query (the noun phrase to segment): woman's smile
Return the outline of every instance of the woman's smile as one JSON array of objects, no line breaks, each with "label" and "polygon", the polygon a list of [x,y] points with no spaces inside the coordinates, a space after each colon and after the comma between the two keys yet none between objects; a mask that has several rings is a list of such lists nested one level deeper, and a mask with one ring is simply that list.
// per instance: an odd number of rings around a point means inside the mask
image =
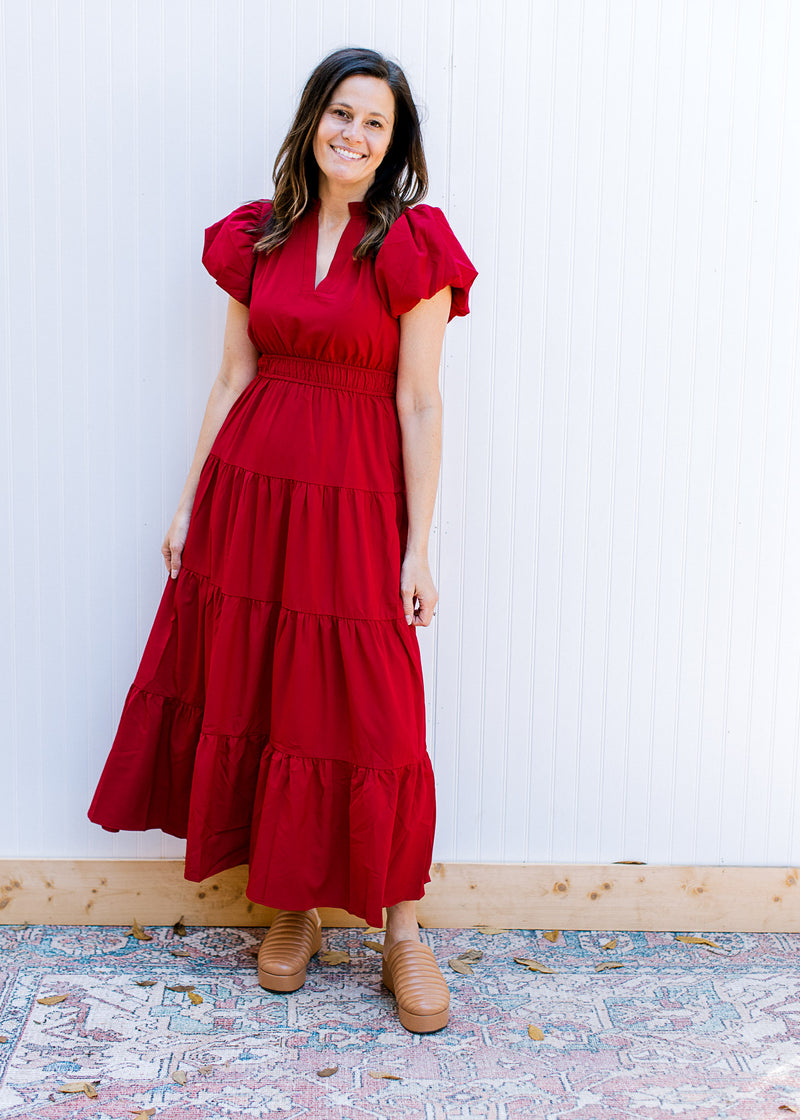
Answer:
[{"label": "woman's smile", "polygon": [[330,145],[331,147],[337,154],[350,161],[354,161],[366,158],[366,153],[360,153],[347,148],[335,145]]}]

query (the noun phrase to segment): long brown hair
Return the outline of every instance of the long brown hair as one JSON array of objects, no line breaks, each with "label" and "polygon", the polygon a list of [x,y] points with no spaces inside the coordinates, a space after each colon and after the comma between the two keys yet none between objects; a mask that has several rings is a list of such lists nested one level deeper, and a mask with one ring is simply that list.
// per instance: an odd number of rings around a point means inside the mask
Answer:
[{"label": "long brown hair", "polygon": [[318,169],[313,152],[313,143],[318,125],[336,87],[350,75],[366,75],[385,80],[394,94],[395,119],[391,142],[364,200],[368,219],[364,235],[354,251],[355,259],[376,253],[394,220],[408,207],[420,201],[427,194],[428,176],[422,143],[420,121],[407,80],[400,66],[377,52],[366,48],[344,48],[330,53],[313,70],[304,88],[293,123],[278,152],[273,171],[275,187],[270,215],[257,231],[259,237],[254,246],[254,250],[269,252],[286,241],[294,224],[312,204],[318,194]]}]

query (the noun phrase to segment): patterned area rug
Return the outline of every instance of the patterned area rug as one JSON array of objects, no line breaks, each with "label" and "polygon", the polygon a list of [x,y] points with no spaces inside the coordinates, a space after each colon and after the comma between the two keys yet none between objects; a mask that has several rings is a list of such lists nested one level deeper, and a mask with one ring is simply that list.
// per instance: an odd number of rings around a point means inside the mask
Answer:
[{"label": "patterned area rug", "polygon": [[[450,1026],[429,1035],[410,1034],[398,1023],[393,996],[380,984],[380,952],[363,944],[382,935],[354,929],[324,929],[322,954],[311,961],[305,986],[290,996],[267,992],[257,984],[255,957],[264,929],[191,927],[180,937],[170,927],[150,927],[151,941],[138,940],[124,927],[0,927],[3,975],[0,1009],[0,1116],[34,1118],[201,1120],[234,1117],[340,1120],[627,1120],[631,1117],[760,1120],[800,1114],[800,935],[707,934],[710,945],[679,941],[674,934],[591,932],[561,934],[552,942],[537,931],[422,930],[448,979],[452,995]],[[447,962],[472,950],[471,974],[456,972]],[[524,957],[553,972],[514,962]]]}]

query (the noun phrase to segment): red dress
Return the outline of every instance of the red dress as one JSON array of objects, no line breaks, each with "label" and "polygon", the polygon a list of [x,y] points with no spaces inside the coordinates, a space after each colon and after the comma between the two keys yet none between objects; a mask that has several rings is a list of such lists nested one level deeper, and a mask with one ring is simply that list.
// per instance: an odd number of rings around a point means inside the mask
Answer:
[{"label": "red dress", "polygon": [[249,862],[248,899],[281,909],[340,907],[380,927],[383,906],[422,897],[430,875],[435,819],[434,775],[426,746],[423,678],[416,629],[405,622],[399,584],[408,528],[400,429],[395,399],[400,315],[449,284],[454,289],[450,317],[466,314],[474,269],[439,209],[419,204],[395,221],[376,257],[355,261],[351,255],[366,226],[365,207],[355,202],[327,275],[314,289],[319,200],[298,221],[284,246],[270,254],[253,254],[253,227],[267,212],[268,200],[244,204],[206,230],[203,263],[224,290],[250,308],[248,335],[259,352],[258,375],[235,400],[201,472],[178,578],[168,582],[87,816],[108,831],[157,829],[187,839],[184,878],[197,882],[232,866]]}]

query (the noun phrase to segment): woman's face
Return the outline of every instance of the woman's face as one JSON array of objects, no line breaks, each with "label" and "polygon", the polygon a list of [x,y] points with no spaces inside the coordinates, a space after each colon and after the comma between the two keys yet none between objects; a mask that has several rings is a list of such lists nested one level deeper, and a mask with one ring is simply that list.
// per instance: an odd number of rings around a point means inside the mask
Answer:
[{"label": "woman's face", "polygon": [[346,188],[349,195],[363,197],[373,180],[376,172],[390,145],[394,123],[394,95],[385,80],[366,75],[352,75],[341,82],[334,90],[331,98],[323,113],[314,138],[313,152],[321,174],[337,189]]}]

